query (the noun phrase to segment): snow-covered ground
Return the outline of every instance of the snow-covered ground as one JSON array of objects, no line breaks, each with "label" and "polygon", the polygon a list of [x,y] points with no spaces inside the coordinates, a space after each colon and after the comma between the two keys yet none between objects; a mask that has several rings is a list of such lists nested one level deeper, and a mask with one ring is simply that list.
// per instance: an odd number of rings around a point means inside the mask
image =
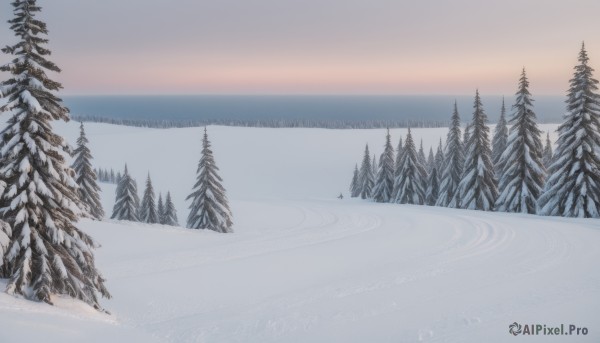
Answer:
[{"label": "snow-covered ground", "polygon": [[[227,235],[136,223],[82,221],[80,227],[94,236],[103,246],[97,250],[97,261],[114,299],[102,301],[112,314],[107,316],[69,299],[57,299],[54,307],[0,294],[0,342],[432,342],[504,342],[513,340],[539,342],[600,342],[600,221],[594,220],[551,218],[524,215],[476,212],[431,207],[379,204],[353,199],[334,199],[341,192],[346,193],[353,169],[367,142],[379,156],[384,142],[384,130],[257,129],[251,128],[209,127],[209,135],[232,204],[236,233]],[[182,225],[187,215],[186,196],[194,182],[202,128],[160,130],[89,124],[85,125],[97,167],[121,169],[126,161],[140,188],[149,170],[157,191],[171,191]],[[515,321],[522,324],[575,325],[589,328],[588,336],[511,336],[507,327]],[[414,129],[416,140],[422,139],[427,150],[446,135],[446,129]],[[102,185],[105,210],[110,213],[114,199],[114,185]],[[78,133],[77,123],[56,126],[73,143]],[[395,144],[407,130],[391,130]],[[541,129],[553,131],[557,125],[545,125]]]}]

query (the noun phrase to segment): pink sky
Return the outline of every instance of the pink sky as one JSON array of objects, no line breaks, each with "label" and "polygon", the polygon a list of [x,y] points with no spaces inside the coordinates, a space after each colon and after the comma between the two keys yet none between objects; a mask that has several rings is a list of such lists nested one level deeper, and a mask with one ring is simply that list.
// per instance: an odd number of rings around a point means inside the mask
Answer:
[{"label": "pink sky", "polygon": [[[486,94],[509,94],[514,92],[521,67],[526,66],[531,80],[532,91],[537,94],[562,94],[566,91],[581,42],[585,40],[593,66],[600,67],[600,0],[551,1],[533,0],[476,1],[472,0],[441,1],[355,0],[222,0],[216,1],[180,0],[176,5],[166,0],[107,0],[90,2],[78,0],[37,0],[44,9],[41,18],[49,24],[53,60],[64,69],[58,78],[65,85],[65,94],[356,94],[471,94],[476,87]],[[0,41],[4,46],[15,41],[7,23],[0,26]],[[8,2],[0,4],[0,19],[4,24],[12,11]],[[2,55],[0,63],[7,62],[8,56]]]}]

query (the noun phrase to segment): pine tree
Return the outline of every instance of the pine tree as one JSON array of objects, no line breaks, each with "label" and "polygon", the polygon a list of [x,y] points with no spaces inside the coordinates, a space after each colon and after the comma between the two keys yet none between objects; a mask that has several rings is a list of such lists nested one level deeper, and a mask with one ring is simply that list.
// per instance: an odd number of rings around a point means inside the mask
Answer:
[{"label": "pine tree", "polygon": [[152,224],[159,223],[159,219],[155,201],[155,196],[153,187],[150,176],[148,173],[146,184],[146,187],[143,196],[139,212],[140,220],[143,222]]},{"label": "pine tree", "polygon": [[104,210],[103,210],[99,195],[100,189],[96,182],[97,178],[92,168],[91,163],[92,156],[91,152],[87,146],[88,142],[89,142],[85,134],[83,123],[80,123],[80,136],[77,140],[77,147],[74,152],[75,159],[72,168],[75,172],[76,176],[75,180],[79,187],[78,192],[79,197],[83,205],[83,209],[94,219],[101,220],[104,216]]},{"label": "pine tree", "polygon": [[454,103],[454,110],[451,119],[451,124],[447,136],[444,160],[444,165],[443,170],[440,176],[440,195],[436,204],[438,206],[456,208],[460,207],[460,200],[459,185],[462,178],[464,165],[464,151],[461,139],[460,118],[456,102]]},{"label": "pine tree", "polygon": [[359,166],[355,165],[355,169],[353,175],[352,181],[351,182],[350,189],[351,197],[355,198],[356,197],[360,196],[361,190],[360,184],[359,181],[359,172],[358,167]]},{"label": "pine tree", "polygon": [[439,182],[438,177],[437,168],[434,166],[429,176],[427,184],[426,195],[426,199],[425,204],[431,206],[435,206],[436,203],[439,197]]},{"label": "pine tree", "polygon": [[375,153],[373,156],[372,163],[372,173],[375,181],[376,176],[378,172],[378,164]]},{"label": "pine tree", "polygon": [[158,223],[163,224],[165,224],[166,218],[166,212],[161,193],[159,193],[159,199],[158,197],[157,207]]},{"label": "pine tree", "polygon": [[52,130],[51,122],[57,120],[69,121],[69,111],[55,94],[62,88],[61,84],[50,79],[47,72],[60,72],[59,68],[47,59],[51,52],[42,45],[47,44],[47,25],[34,17],[41,11],[35,0],[16,0],[12,2],[15,17],[9,21],[11,28],[19,39],[17,44],[3,48],[4,53],[16,56],[11,62],[0,67],[0,71],[9,72],[13,77],[0,83],[0,97],[7,98],[8,102],[0,107],[0,112],[9,112],[13,115],[0,135],[0,176],[5,183],[7,191],[2,194],[2,215],[12,229],[11,239],[5,254],[4,274],[10,277],[6,292],[51,304],[53,295],[65,295],[81,300],[101,310],[97,296],[111,297],[104,285],[104,280],[95,266],[93,250],[96,244],[90,236],[78,229],[75,225],[81,213],[77,185],[65,160],[69,150],[67,142]]},{"label": "pine tree", "polygon": [[380,165],[376,180],[375,186],[373,192],[373,197],[376,202],[390,202],[392,196],[394,184],[395,174],[394,151],[392,146],[390,133],[388,128],[386,137],[386,141],[383,152],[380,158]]},{"label": "pine tree", "polygon": [[470,139],[471,131],[471,123],[467,123],[467,124],[464,130],[463,138],[462,143],[463,141],[463,147],[466,148],[467,143]]},{"label": "pine tree", "polygon": [[442,140],[441,137],[439,143],[435,156],[435,168],[436,168],[438,172],[438,177],[444,166],[444,156]]},{"label": "pine tree", "polygon": [[420,164],[425,168],[427,167],[427,160],[424,151],[423,144],[423,140],[421,139],[420,143],[420,147],[418,152],[418,156]]},{"label": "pine tree", "polygon": [[[222,179],[218,174],[219,170],[215,163],[207,133],[205,128],[203,140],[203,145],[202,154],[197,171],[197,181],[191,193],[185,200],[191,199],[190,212],[187,222],[187,227],[191,229],[207,229],[222,233],[232,233],[232,215],[228,203],[224,188],[221,183]],[[170,197],[168,194],[167,199],[167,212],[169,208]]]},{"label": "pine tree", "polygon": [[492,160],[494,167],[495,175],[500,179],[503,168],[501,164],[501,157],[505,150],[507,145],[508,135],[508,130],[506,120],[506,112],[505,103],[503,98],[500,118],[495,128],[494,135],[492,141]]},{"label": "pine tree", "polygon": [[552,215],[572,217],[599,217],[600,207],[600,151],[600,97],[597,93],[598,87],[598,81],[592,77],[594,69],[589,65],[589,58],[583,44],[579,56],[579,63],[575,68],[574,77],[570,80],[565,121],[558,128],[559,136],[555,153],[550,167],[549,174],[543,193],[538,202],[538,212],[543,215]]},{"label": "pine tree", "polygon": [[402,204],[424,204],[425,200],[425,193],[423,177],[426,173],[417,153],[412,136],[410,128],[406,137],[403,155],[399,165],[400,169],[394,184],[394,191],[395,197],[394,202]]},{"label": "pine tree", "polygon": [[361,166],[359,174],[359,183],[361,191],[360,195],[362,199],[372,198],[372,192],[374,185],[374,177],[372,173],[372,169],[369,151],[368,145],[366,145],[365,152]]},{"label": "pine tree", "polygon": [[127,165],[125,165],[125,169],[120,181],[117,186],[116,193],[116,199],[111,219],[134,221],[140,221],[138,209],[139,207],[139,198],[137,192],[137,185],[134,179],[128,173]]},{"label": "pine tree", "polygon": [[496,203],[496,207],[499,211],[529,213],[536,213],[537,200],[541,193],[545,178],[545,169],[542,162],[542,151],[543,147],[540,137],[541,132],[538,128],[536,122],[536,115],[533,110],[533,100],[529,91],[529,82],[526,75],[525,69],[523,69],[520,80],[515,103],[513,107],[514,113],[510,120],[511,127],[505,151],[502,155],[499,163],[503,168],[499,184],[499,196]]},{"label": "pine tree", "polygon": [[435,167],[435,163],[436,163],[432,147],[430,147],[429,156],[428,154],[427,161],[427,171],[429,175],[433,170]]},{"label": "pine tree", "polygon": [[545,146],[543,153],[543,163],[546,169],[549,169],[552,161],[553,155],[552,143],[551,142],[549,137],[549,133],[547,133],[546,145]]},{"label": "pine tree", "polygon": [[485,113],[480,98],[479,93],[477,90],[474,105],[474,112],[471,127],[471,131],[469,139],[466,143],[466,151],[465,162],[462,180],[459,185],[459,190],[461,197],[461,208],[488,211],[493,210],[497,194],[497,190],[491,158],[491,152],[489,138],[489,127],[486,126],[487,117]]},{"label": "pine tree", "polygon": [[170,192],[168,192],[167,195],[165,205],[165,220],[164,224],[167,225],[173,226],[177,226],[179,225],[178,221],[177,212],[171,198]]}]

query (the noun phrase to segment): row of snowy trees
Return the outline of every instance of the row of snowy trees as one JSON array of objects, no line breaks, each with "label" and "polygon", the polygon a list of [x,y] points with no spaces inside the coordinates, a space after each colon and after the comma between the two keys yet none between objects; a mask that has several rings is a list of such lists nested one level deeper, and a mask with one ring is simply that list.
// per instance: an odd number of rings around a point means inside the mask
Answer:
[{"label": "row of snowy trees", "polygon": [[121,173],[119,172],[115,173],[113,169],[111,168],[110,170],[101,168],[95,168],[94,171],[97,176],[99,182],[116,184],[120,181],[121,177]]},{"label": "row of snowy trees", "polygon": [[529,91],[529,83],[525,70],[521,74],[511,117],[507,123],[504,103],[501,110],[501,116],[491,143],[489,139],[490,131],[486,123],[487,119],[478,91],[475,96],[473,118],[466,127],[462,139],[459,113],[455,104],[445,147],[439,146],[436,153],[431,148],[427,159],[422,147],[417,151],[410,128],[404,143],[400,140],[395,155],[388,129],[384,150],[377,164],[373,163],[367,145],[360,168],[356,165],[350,188],[352,197],[371,198],[378,202],[392,202],[404,204],[420,204],[477,210],[514,212],[576,217],[600,217],[600,96],[596,93],[598,81],[594,79],[585,47],[583,45],[568,94],[565,122],[559,126],[556,153],[552,153],[552,145],[547,134],[545,147],[542,143],[541,132],[537,126],[532,97]]},{"label": "row of snowy trees", "polygon": [[133,177],[129,174],[126,164],[124,172],[117,185],[116,194],[116,198],[111,218],[112,219],[134,221],[152,224],[161,224],[165,225],[178,226],[177,212],[172,201],[170,192],[168,191],[164,202],[161,194],[159,194],[158,202],[156,202],[155,194],[150,175],[148,175],[141,203],[138,194],[137,183]]}]

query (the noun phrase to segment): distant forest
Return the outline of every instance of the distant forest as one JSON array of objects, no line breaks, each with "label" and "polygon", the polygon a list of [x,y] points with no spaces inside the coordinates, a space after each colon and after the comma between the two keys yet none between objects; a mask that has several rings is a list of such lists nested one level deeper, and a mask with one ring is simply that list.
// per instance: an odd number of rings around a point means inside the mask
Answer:
[{"label": "distant forest", "polygon": [[72,120],[80,122],[88,122],[103,123],[127,126],[165,129],[172,128],[199,127],[210,125],[245,127],[280,128],[313,128],[336,129],[368,129],[391,128],[435,128],[448,127],[450,123],[448,120],[345,120],[335,119],[325,120],[303,119],[265,119],[261,120],[227,119],[187,120],[164,120],[142,119],[125,119],[109,118],[100,116],[72,115]]}]

